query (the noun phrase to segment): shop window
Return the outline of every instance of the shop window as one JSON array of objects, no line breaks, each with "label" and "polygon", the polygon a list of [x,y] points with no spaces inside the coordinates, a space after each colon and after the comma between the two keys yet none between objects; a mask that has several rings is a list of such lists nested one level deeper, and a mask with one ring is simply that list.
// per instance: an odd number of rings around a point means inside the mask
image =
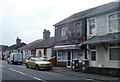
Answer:
[{"label": "shop window", "polygon": [[65,52],[59,52],[58,55],[58,61],[65,60],[66,60],[66,56]]}]

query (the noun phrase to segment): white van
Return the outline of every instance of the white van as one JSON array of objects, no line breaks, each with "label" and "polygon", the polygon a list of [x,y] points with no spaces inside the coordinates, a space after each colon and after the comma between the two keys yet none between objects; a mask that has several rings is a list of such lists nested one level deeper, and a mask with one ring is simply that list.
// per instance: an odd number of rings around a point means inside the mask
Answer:
[{"label": "white van", "polygon": [[8,65],[10,62],[11,64],[18,63],[22,64],[23,62],[23,57],[21,53],[11,53],[9,57],[8,56],[7,61]]}]

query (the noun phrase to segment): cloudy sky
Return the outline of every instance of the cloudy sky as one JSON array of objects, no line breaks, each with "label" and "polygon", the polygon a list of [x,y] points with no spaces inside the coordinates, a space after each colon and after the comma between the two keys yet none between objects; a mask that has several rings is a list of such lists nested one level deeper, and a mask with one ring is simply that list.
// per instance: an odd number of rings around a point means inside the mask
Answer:
[{"label": "cloudy sky", "polygon": [[10,46],[11,45],[15,43],[15,40],[18,36],[21,40],[22,38],[22,42],[29,43],[33,41],[38,39],[42,39],[43,38],[42,35],[44,29],[46,29],[50,30],[51,34],[51,36],[54,36],[54,29],[53,25],[58,22],[71,15],[78,12],[94,7],[107,3],[114,1],[116,0],[0,0],[0,40],[0,44],[5,44]]}]

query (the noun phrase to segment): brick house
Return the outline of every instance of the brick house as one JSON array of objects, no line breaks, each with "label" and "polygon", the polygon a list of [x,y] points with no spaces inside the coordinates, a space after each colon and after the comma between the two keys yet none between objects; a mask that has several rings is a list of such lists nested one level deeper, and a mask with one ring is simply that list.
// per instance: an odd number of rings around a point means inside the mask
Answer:
[{"label": "brick house", "polygon": [[71,67],[72,65],[71,63],[73,59],[75,59],[79,60],[80,63],[83,59],[87,59],[86,50],[85,51],[86,46],[83,45],[82,47],[81,44],[81,43],[85,41],[86,39],[86,27],[87,23],[86,22],[86,18],[84,16],[95,9],[96,8],[92,8],[81,12],[76,13],[63,20],[59,22],[54,25],[55,29],[55,39],[56,43],[54,49],[56,51],[57,61],[57,65],[60,66]]}]

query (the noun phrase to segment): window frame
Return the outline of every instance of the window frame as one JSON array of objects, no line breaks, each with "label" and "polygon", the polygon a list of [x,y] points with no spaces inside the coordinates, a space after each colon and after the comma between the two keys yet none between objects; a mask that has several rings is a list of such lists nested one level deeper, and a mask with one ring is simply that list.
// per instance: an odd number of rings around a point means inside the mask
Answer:
[{"label": "window frame", "polygon": [[[90,60],[93,61],[97,61],[97,53],[96,46],[91,46],[90,49]],[[95,60],[92,60],[92,57],[91,52],[93,52],[93,50],[96,54],[95,55]]]},{"label": "window frame", "polygon": [[[109,16],[112,15],[119,13],[120,13],[120,11],[116,11],[118,12],[114,12],[107,15],[107,21],[108,33],[111,33],[120,32],[119,30],[117,31],[110,31],[110,23]],[[118,20],[119,19],[120,21],[120,17],[119,17],[115,20]],[[113,20],[113,19],[112,18],[112,20]]]},{"label": "window frame", "polygon": [[[111,60],[110,57],[110,49],[113,49],[120,48],[120,46],[117,46],[117,43],[112,43],[116,45],[114,46],[109,46],[112,44],[109,44],[108,55],[109,56],[108,59],[110,61],[120,61],[120,60]],[[120,44],[120,43],[119,42],[119,44]]]},{"label": "window frame", "polygon": [[[61,39],[65,39],[67,35],[67,26],[64,26],[60,28],[60,35]],[[64,37],[63,35],[64,33]],[[64,30],[63,31],[63,29],[64,29]]]},{"label": "window frame", "polygon": [[[66,55],[67,53],[66,52],[59,52],[59,51],[57,52],[57,61],[59,61],[59,62],[66,62],[67,61],[67,55]],[[65,58],[64,60],[63,57]],[[61,57],[62,55],[63,57]],[[59,58],[60,56],[61,58]],[[63,53],[65,53],[63,54]],[[61,54],[61,55],[60,55]],[[62,59],[61,59],[62,58]]]},{"label": "window frame", "polygon": [[[96,35],[97,31],[96,18],[91,18],[87,19],[87,25],[88,31],[87,31],[89,36],[93,36]],[[95,33],[91,34],[90,33],[90,20],[94,20],[95,21],[94,26],[95,24],[94,30],[95,28]]]}]

